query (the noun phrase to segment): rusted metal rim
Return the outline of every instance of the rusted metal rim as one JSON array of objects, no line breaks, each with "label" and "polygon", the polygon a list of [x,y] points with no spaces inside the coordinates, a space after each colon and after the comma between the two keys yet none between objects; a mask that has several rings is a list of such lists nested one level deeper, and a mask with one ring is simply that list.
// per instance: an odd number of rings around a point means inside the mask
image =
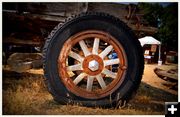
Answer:
[{"label": "rusted metal rim", "polygon": [[60,52],[58,60],[58,69],[59,75],[64,84],[68,90],[76,95],[84,98],[93,99],[98,99],[112,94],[122,83],[124,79],[126,73],[127,65],[127,59],[126,55],[122,46],[114,37],[107,33],[102,31],[94,30],[86,30],[88,31],[83,31],[76,34],[70,37],[64,44]]}]

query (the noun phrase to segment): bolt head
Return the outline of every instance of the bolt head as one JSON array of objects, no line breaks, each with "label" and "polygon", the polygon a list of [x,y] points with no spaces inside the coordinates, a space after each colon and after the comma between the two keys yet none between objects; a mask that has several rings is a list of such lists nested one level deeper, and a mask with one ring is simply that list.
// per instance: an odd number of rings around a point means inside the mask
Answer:
[{"label": "bolt head", "polygon": [[96,60],[92,60],[91,62],[90,60],[88,67],[91,71],[95,71],[99,69],[99,64]]}]

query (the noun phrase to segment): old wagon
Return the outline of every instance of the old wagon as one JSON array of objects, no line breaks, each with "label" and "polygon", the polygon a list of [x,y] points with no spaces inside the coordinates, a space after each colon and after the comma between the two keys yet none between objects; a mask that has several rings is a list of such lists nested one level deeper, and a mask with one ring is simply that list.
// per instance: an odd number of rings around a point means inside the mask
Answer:
[{"label": "old wagon", "polygon": [[3,3],[3,52],[7,59],[12,53],[17,52],[33,53],[40,52],[43,54],[43,65],[45,81],[49,91],[56,101],[64,104],[71,103],[78,103],[87,106],[116,106],[129,100],[137,90],[141,81],[144,67],[144,58],[142,49],[137,37],[141,37],[145,35],[150,35],[156,32],[157,29],[149,26],[143,18],[143,13],[141,9],[139,9],[137,5],[133,4],[107,3]]}]

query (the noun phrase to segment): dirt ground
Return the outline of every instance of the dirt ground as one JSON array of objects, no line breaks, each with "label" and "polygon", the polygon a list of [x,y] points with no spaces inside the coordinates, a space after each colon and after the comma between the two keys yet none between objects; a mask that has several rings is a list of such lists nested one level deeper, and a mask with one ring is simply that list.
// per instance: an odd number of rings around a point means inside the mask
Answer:
[{"label": "dirt ground", "polygon": [[136,95],[124,108],[118,109],[111,108],[107,109],[103,109],[98,107],[94,108],[84,107],[76,105],[61,105],[55,102],[52,97],[48,92],[44,84],[43,79],[43,69],[35,70],[29,70],[28,73],[19,74],[10,72],[3,69],[3,114],[8,115],[17,114],[15,115],[34,114],[48,114],[71,115],[95,115],[93,114],[100,115],[136,115],[134,114],[143,115],[164,115],[164,103],[167,102],[178,101],[178,93],[177,89],[172,89],[173,83],[168,82],[159,78],[154,72],[154,68],[159,67],[162,69],[178,68],[177,64],[173,64],[158,66],[156,64],[152,65],[145,65],[144,73],[141,84]]}]

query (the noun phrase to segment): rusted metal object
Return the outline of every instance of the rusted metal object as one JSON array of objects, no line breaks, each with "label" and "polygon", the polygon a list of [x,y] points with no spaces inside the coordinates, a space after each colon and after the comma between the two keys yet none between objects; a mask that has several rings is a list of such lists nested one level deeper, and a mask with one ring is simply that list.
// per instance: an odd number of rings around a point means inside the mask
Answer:
[{"label": "rusted metal object", "polygon": [[[110,94],[120,86],[120,85],[124,79],[124,75],[126,74],[126,70],[127,64],[126,55],[123,48],[115,38],[105,32],[94,30],[90,30],[86,31],[83,31],[70,37],[65,43],[59,55],[58,63],[59,69],[59,74],[61,79],[67,88],[69,90],[75,94],[79,96],[80,96],[91,99],[96,99],[104,97]],[[94,61],[98,62],[98,69],[93,71],[89,67],[90,62],[94,60]],[[112,53],[113,52],[117,53],[118,58],[114,59],[105,59],[105,57]],[[83,51],[84,55],[79,55],[79,54],[73,51],[74,46],[80,46],[79,51]],[[80,62],[75,62],[75,64],[71,64],[71,66],[68,62],[69,57],[74,59]],[[117,65],[117,72],[113,72],[111,68],[113,67],[110,67],[106,68],[106,66],[111,66],[113,65]],[[75,75],[71,76],[67,73],[72,71]],[[87,40],[91,40],[91,45],[88,45]],[[105,45],[104,49],[103,50],[103,46]],[[101,50],[100,54],[99,50]]]},{"label": "rusted metal object", "polygon": [[[93,76],[97,75],[101,73],[104,67],[104,65],[103,61],[99,56],[95,55],[90,55],[86,57],[85,58],[82,64],[83,70],[85,73],[90,75]],[[89,68],[89,63],[94,60],[97,61],[99,65],[98,66],[98,70],[93,71],[90,69]]]},{"label": "rusted metal object", "polygon": [[25,72],[25,71],[30,69],[33,68],[38,68],[42,67],[42,54],[38,53],[15,53],[13,54],[8,58],[7,62],[10,67],[11,72],[12,71],[15,71],[19,73]]}]

